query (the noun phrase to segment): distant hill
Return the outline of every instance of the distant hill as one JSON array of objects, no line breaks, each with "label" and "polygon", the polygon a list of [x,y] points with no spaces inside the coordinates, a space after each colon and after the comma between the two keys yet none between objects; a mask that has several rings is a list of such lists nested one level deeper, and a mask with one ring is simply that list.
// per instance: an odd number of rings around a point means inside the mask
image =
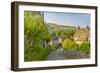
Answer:
[{"label": "distant hill", "polygon": [[60,25],[53,23],[47,23],[48,30],[51,32],[59,30],[65,30],[74,29],[72,30],[76,29],[76,27],[70,26]]}]

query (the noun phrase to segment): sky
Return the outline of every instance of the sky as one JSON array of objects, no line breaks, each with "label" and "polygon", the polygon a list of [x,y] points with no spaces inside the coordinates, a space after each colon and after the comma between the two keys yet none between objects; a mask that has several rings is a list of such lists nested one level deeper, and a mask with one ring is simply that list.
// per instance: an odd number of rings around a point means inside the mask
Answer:
[{"label": "sky", "polygon": [[84,13],[69,13],[65,12],[67,13],[55,12],[44,12],[44,19],[46,23],[55,23],[59,25],[73,26],[76,26],[76,28],[79,24],[80,27],[84,27],[88,25],[89,27],[90,23],[90,14]]}]

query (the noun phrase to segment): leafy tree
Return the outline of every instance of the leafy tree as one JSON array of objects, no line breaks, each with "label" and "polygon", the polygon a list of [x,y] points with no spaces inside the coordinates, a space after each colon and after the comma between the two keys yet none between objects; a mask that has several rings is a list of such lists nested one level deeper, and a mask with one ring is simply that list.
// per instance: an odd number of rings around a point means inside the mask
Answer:
[{"label": "leafy tree", "polygon": [[47,51],[46,50],[43,46],[44,42],[45,41],[51,38],[51,36],[47,29],[46,25],[44,21],[43,17],[40,12],[36,12],[35,10],[35,12],[31,11],[25,11],[24,16],[24,40],[25,54],[25,58],[24,56],[25,61],[31,61],[38,60],[42,60],[46,59],[47,55]]},{"label": "leafy tree", "polygon": [[67,38],[71,38],[72,35],[73,37],[73,33],[74,34],[76,30],[69,29],[69,30],[64,31],[64,36],[65,34]]},{"label": "leafy tree", "polygon": [[47,29],[46,24],[45,24],[42,16],[40,15],[34,15],[34,17],[32,12],[27,13],[29,12],[27,12],[25,16],[25,34],[28,34],[28,37],[32,37],[35,41],[39,39],[49,39],[50,37],[50,35]]},{"label": "leafy tree", "polygon": [[89,41],[85,41],[87,42],[82,42],[84,43],[80,44],[79,50],[87,54],[91,53],[90,52],[90,42]]},{"label": "leafy tree", "polygon": [[63,46],[64,50],[77,50],[78,49],[78,45],[73,41],[69,39],[65,39],[63,42]]},{"label": "leafy tree", "polygon": [[72,37],[73,35],[74,34],[76,30],[74,29],[68,29],[66,30],[58,30],[54,33],[58,36],[61,37],[65,37],[71,39],[71,35]]}]

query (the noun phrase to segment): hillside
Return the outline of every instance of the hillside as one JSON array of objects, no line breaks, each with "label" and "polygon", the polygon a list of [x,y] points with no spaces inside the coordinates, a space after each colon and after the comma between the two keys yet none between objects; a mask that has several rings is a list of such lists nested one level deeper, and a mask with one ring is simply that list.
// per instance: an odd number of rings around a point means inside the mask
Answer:
[{"label": "hillside", "polygon": [[52,23],[47,23],[48,30],[51,32],[55,31],[64,30],[69,30],[70,29],[75,30],[77,28],[72,26],[59,25]]}]

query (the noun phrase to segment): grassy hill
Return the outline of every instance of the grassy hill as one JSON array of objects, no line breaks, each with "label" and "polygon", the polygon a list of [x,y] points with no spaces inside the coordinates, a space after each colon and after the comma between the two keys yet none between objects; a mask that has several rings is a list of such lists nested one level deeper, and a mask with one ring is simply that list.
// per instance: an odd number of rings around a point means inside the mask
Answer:
[{"label": "grassy hill", "polygon": [[70,26],[60,25],[52,23],[47,23],[48,30],[51,32],[57,31],[68,30],[76,30],[76,27]]}]

